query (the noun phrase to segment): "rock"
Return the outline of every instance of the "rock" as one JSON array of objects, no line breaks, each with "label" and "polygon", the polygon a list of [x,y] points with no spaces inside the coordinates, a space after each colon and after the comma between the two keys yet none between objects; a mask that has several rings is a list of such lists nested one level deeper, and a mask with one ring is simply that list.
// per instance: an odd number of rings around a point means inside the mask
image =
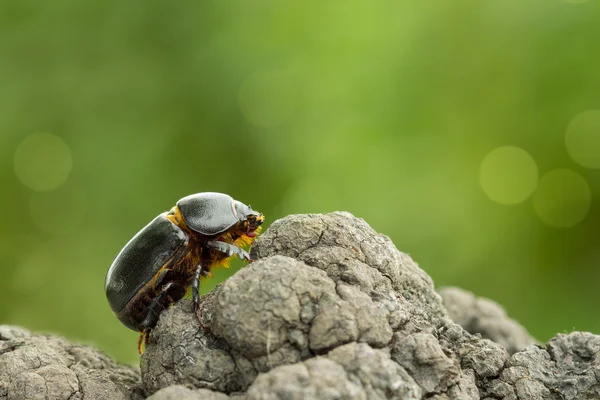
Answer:
[{"label": "rock", "polygon": [[459,383],[461,371],[457,362],[445,354],[438,340],[430,333],[418,333],[408,336],[400,334],[396,334],[395,339],[392,345],[392,357],[399,365],[403,366],[423,389],[428,393],[445,392],[451,387]]},{"label": "rock", "polygon": [[574,332],[569,334],[559,334],[555,337],[545,346],[531,346],[520,352],[514,354],[510,359],[499,377],[489,388],[485,388],[487,393],[493,396],[499,396],[503,393],[508,393],[507,399],[562,399],[566,400],[585,399],[600,399],[600,336],[581,332]]},{"label": "rock", "polygon": [[71,343],[61,338],[44,335],[32,335],[27,331],[16,327],[0,326],[0,399],[12,400],[33,399],[74,400],[113,399],[143,399],[139,371],[135,368],[119,365],[100,352],[92,348]]},{"label": "rock", "polygon": [[[250,362],[231,350],[225,341],[204,332],[192,311],[192,304],[188,301],[182,301],[162,314],[159,323],[153,332],[151,344],[147,348],[141,359],[142,381],[147,394],[151,394],[163,388],[176,384],[189,385],[210,390],[229,393],[249,386],[256,376],[257,372]],[[205,305],[207,301],[206,297],[214,297],[218,293],[218,289],[205,297]]]},{"label": "rock", "polygon": [[350,285],[360,290],[389,311],[395,311],[398,298],[411,308],[410,312],[419,315],[430,321],[446,314],[440,297],[434,289],[432,280],[408,255],[399,252],[388,237],[377,233],[364,221],[346,212],[335,212],[330,214],[292,215],[274,222],[271,226],[256,242],[251,251],[253,258],[258,259],[279,255],[291,257],[324,271],[336,283]]},{"label": "rock", "polygon": [[[249,399],[362,399],[425,398],[439,399],[530,398],[567,394],[571,387],[564,383],[553,388],[554,380],[542,380],[545,372],[532,373],[515,359],[539,348],[529,346],[535,341],[496,304],[455,289],[441,290],[445,303],[434,289],[431,279],[406,255],[399,252],[388,238],[375,232],[363,221],[347,213],[334,213],[326,215],[294,215],[275,222],[256,242],[251,252],[254,262],[230,278],[202,299],[201,318],[208,331],[201,330],[188,302],[181,302],[165,312],[154,332],[152,341],[142,359],[142,378],[148,395],[172,384],[187,384]],[[591,361],[581,357],[581,366],[556,377],[566,382],[583,374],[583,365],[593,368]],[[577,392],[595,395],[591,372]],[[528,368],[548,362],[538,356],[528,364]],[[583,340],[572,344],[581,348]]]},{"label": "rock", "polygon": [[470,292],[454,287],[439,288],[440,294],[451,318],[469,332],[473,334],[478,334],[503,346],[512,354],[525,348],[530,345],[538,343],[522,326],[508,317],[502,307],[489,299],[477,297]]},{"label": "rock", "polygon": [[247,392],[246,400],[281,399],[322,399],[326,400],[378,399],[416,400],[421,399],[422,390],[404,368],[393,362],[385,351],[371,348],[368,344],[349,343],[333,350],[326,356],[318,356],[296,364],[281,366],[259,376]]},{"label": "rock", "polygon": [[217,392],[211,391],[207,389],[197,389],[193,390],[181,385],[173,385],[160,390],[148,398],[148,400],[228,400],[230,396]]},{"label": "rock", "polygon": [[[465,400],[488,399],[600,399],[600,336],[578,332],[557,336],[544,346],[539,345],[496,304],[458,289],[441,289],[442,298],[434,289],[432,280],[405,254],[398,251],[388,238],[373,231],[364,221],[344,212],[324,215],[293,215],[277,221],[256,241],[251,253],[254,261],[201,299],[200,324],[188,300],[181,301],[162,313],[141,361],[141,384],[145,395],[154,400],[179,399],[401,399]],[[87,347],[73,345],[56,338],[32,335],[15,327],[0,327],[0,400],[27,398],[141,398],[137,371],[119,366]]]}]

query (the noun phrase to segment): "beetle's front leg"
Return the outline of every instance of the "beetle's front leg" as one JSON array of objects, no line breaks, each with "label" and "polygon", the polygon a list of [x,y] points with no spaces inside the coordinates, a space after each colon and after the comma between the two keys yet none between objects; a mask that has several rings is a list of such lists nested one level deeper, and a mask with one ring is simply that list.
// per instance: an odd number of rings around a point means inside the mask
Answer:
[{"label": "beetle's front leg", "polygon": [[219,241],[210,241],[206,243],[209,247],[217,250],[228,255],[229,256],[236,255],[242,260],[251,261],[250,255],[244,250],[234,245],[225,242]]},{"label": "beetle's front leg", "polygon": [[205,276],[210,276],[210,272],[202,266],[201,262],[196,268],[194,279],[192,285],[192,295],[193,299],[194,311],[197,315],[199,306],[200,291],[199,293],[200,287],[200,277]]},{"label": "beetle's front leg", "polygon": [[199,294],[200,286],[199,288],[200,277],[205,276],[210,276],[210,270],[204,269],[202,263],[197,266],[195,271],[194,280],[192,284],[192,288],[193,306],[195,315],[198,320],[203,331],[208,332],[208,327],[204,325],[203,321],[199,313],[199,304],[200,292]]}]

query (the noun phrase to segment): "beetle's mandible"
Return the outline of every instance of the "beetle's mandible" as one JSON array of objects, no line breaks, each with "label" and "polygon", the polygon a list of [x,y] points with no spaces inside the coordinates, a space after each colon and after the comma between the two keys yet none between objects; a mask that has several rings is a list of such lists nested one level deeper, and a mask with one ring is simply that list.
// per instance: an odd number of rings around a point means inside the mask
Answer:
[{"label": "beetle's mandible", "polygon": [[206,192],[191,195],[180,199],[170,211],[161,214],[138,232],[126,245],[115,258],[106,275],[105,290],[110,307],[119,320],[130,329],[140,332],[138,348],[141,354],[142,342],[148,340],[149,334],[156,324],[161,311],[182,298],[191,285],[195,313],[198,317],[199,297],[199,280],[201,276],[211,276],[211,267],[227,263],[230,258],[237,255],[241,259],[250,260],[249,254],[239,246],[251,245],[260,228],[265,216],[225,194]]}]

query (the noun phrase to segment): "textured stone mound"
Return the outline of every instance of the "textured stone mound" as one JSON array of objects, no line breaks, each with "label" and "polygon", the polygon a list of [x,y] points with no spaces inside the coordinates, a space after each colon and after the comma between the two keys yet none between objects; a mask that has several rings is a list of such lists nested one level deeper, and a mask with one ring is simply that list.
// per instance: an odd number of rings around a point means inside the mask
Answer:
[{"label": "textured stone mound", "polygon": [[473,334],[479,334],[483,337],[498,343],[506,347],[510,354],[517,352],[532,344],[537,343],[522,326],[508,317],[502,307],[489,299],[477,297],[471,293],[458,288],[448,287],[439,290],[446,308],[452,320],[463,327],[464,329]]},{"label": "textured stone mound", "polygon": [[[593,349],[600,345],[600,336],[580,333],[558,336],[545,347],[534,346],[535,341],[495,303],[453,288],[442,290],[443,300],[434,289],[431,279],[406,255],[398,251],[388,238],[375,232],[363,221],[347,213],[333,213],[326,215],[294,215],[275,222],[257,241],[252,250],[254,262],[233,276],[204,298],[201,313],[206,332],[196,322],[189,303],[183,302],[165,312],[154,333],[153,341],[142,358],[142,379],[145,390],[156,399],[169,398],[169,386],[179,384],[250,399],[588,399],[598,398],[600,363]],[[189,391],[189,399],[207,395]]]},{"label": "textured stone mound", "polygon": [[0,400],[41,399],[66,400],[101,399],[144,399],[139,382],[139,370],[119,365],[98,351],[89,347],[70,343],[60,338],[40,335],[34,336],[24,329],[0,325]]},{"label": "textured stone mound", "polygon": [[[431,279],[405,254],[399,252],[387,237],[376,233],[363,221],[347,213],[339,212],[326,215],[293,215],[275,222],[256,242],[252,250],[253,262],[202,298],[201,310],[202,326],[194,315],[190,301],[183,301],[163,312],[141,362],[141,389],[152,400],[193,399],[223,400],[228,398],[251,399],[495,399],[600,399],[600,336],[577,332],[556,337],[543,347],[539,345],[495,303],[454,288],[435,291]],[[34,383],[19,383],[29,378],[19,378],[20,374],[37,374],[38,387],[52,387],[54,375],[44,371],[34,355],[17,354],[16,338],[0,339],[0,399],[27,398],[24,391]],[[77,371],[70,357],[73,350],[66,350],[66,356],[52,353],[43,365],[61,365],[77,377],[67,398],[95,399],[121,397],[99,396],[82,388],[86,378],[100,372],[91,365],[84,365],[85,373]],[[104,368],[112,373],[105,381],[107,393],[112,390],[120,396],[137,398],[136,373],[118,366],[103,358]]]}]

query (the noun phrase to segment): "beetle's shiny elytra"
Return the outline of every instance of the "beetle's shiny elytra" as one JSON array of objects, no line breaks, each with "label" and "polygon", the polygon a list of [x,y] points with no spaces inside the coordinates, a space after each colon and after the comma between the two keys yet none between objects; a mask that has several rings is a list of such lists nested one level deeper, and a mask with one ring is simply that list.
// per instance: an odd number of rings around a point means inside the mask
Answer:
[{"label": "beetle's shiny elytra", "polygon": [[199,277],[211,275],[211,268],[218,264],[226,263],[235,254],[242,259],[250,260],[248,253],[239,246],[250,245],[257,234],[264,219],[263,215],[225,194],[208,192],[190,195],[179,200],[171,210],[158,216],[136,234],[118,254],[109,269],[105,281],[105,291],[111,308],[119,320],[126,326],[141,333],[140,342],[156,324],[161,311],[184,296],[188,288],[192,286],[193,305],[196,312],[199,304]]}]

